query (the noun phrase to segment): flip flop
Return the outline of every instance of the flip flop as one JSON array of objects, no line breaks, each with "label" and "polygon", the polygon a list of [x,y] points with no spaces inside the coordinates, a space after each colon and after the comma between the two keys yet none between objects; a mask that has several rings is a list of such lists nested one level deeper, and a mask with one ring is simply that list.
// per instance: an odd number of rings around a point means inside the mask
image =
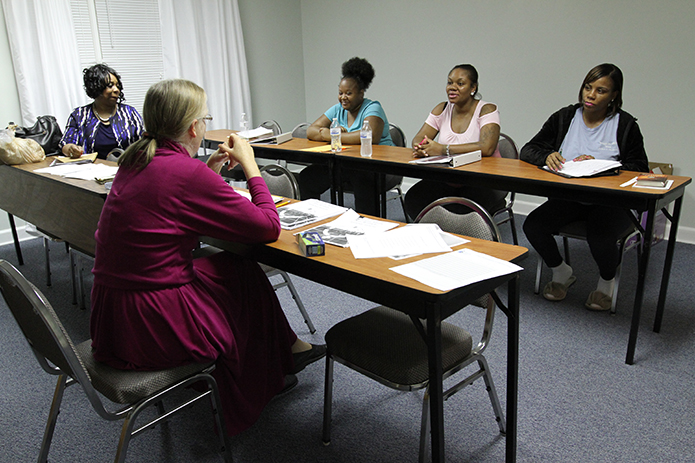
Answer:
[{"label": "flip flop", "polygon": [[571,276],[565,284],[554,282],[552,281],[547,283],[543,291],[543,295],[547,300],[554,301],[560,301],[565,299],[568,289],[576,280],[576,276]]}]

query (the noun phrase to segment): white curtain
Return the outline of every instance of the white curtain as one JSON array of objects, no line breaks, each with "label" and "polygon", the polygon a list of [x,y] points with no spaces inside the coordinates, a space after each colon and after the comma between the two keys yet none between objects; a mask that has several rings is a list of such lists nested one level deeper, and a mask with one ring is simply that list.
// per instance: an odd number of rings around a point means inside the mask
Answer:
[{"label": "white curtain", "polygon": [[[207,91],[209,110],[214,119],[209,125],[208,129],[239,129],[241,114],[245,113],[252,122],[250,95],[242,30],[237,0],[159,0],[164,67],[164,78],[184,78],[194,81]],[[17,84],[22,115],[21,125],[33,125],[37,116],[48,114],[54,115],[62,127],[73,109],[90,101],[83,89],[82,71],[69,0],[2,0]]]},{"label": "white curtain", "polygon": [[183,78],[193,81],[205,89],[208,96],[208,107],[213,120],[207,128],[211,129],[239,129],[241,114],[246,113],[248,120],[252,122],[250,94],[242,30],[237,0],[159,0],[164,60],[164,78]]},{"label": "white curtain", "polygon": [[2,0],[3,7],[20,102],[22,120],[20,125],[31,126],[40,115],[54,115],[62,128],[71,111],[78,105],[85,104],[89,101],[82,87],[82,76],[77,48],[77,42],[73,32],[71,11],[69,0]]}]

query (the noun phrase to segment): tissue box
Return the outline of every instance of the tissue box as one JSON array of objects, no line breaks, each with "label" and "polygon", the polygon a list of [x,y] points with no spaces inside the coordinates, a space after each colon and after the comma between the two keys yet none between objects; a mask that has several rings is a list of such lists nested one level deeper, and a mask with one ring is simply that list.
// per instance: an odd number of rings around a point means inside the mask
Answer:
[{"label": "tissue box", "polygon": [[320,235],[315,232],[303,232],[296,235],[299,246],[305,256],[320,256],[325,255],[325,245]]}]

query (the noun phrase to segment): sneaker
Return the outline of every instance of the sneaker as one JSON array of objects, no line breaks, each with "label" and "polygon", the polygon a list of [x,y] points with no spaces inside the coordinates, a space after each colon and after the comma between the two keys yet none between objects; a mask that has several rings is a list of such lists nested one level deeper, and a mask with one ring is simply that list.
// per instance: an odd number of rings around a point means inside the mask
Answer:
[{"label": "sneaker", "polygon": [[597,290],[590,293],[585,305],[588,310],[597,311],[607,311],[611,309],[612,303],[612,298],[609,296]]},{"label": "sneaker", "polygon": [[543,295],[547,300],[554,301],[560,301],[565,299],[568,289],[576,280],[576,276],[571,276],[565,284],[555,282],[551,281],[546,284],[543,291]]}]

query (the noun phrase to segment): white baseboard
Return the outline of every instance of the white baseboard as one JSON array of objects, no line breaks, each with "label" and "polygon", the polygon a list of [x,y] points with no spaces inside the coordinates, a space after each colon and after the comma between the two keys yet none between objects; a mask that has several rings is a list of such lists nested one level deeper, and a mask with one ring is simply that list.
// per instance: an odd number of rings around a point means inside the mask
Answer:
[{"label": "white baseboard", "polygon": [[[9,227],[5,229],[0,229],[0,246],[13,243],[12,233]],[[18,238],[20,242],[32,239],[36,239],[37,237],[33,235],[30,235],[25,232],[25,225],[20,225],[22,226],[17,226],[17,230]]]}]

